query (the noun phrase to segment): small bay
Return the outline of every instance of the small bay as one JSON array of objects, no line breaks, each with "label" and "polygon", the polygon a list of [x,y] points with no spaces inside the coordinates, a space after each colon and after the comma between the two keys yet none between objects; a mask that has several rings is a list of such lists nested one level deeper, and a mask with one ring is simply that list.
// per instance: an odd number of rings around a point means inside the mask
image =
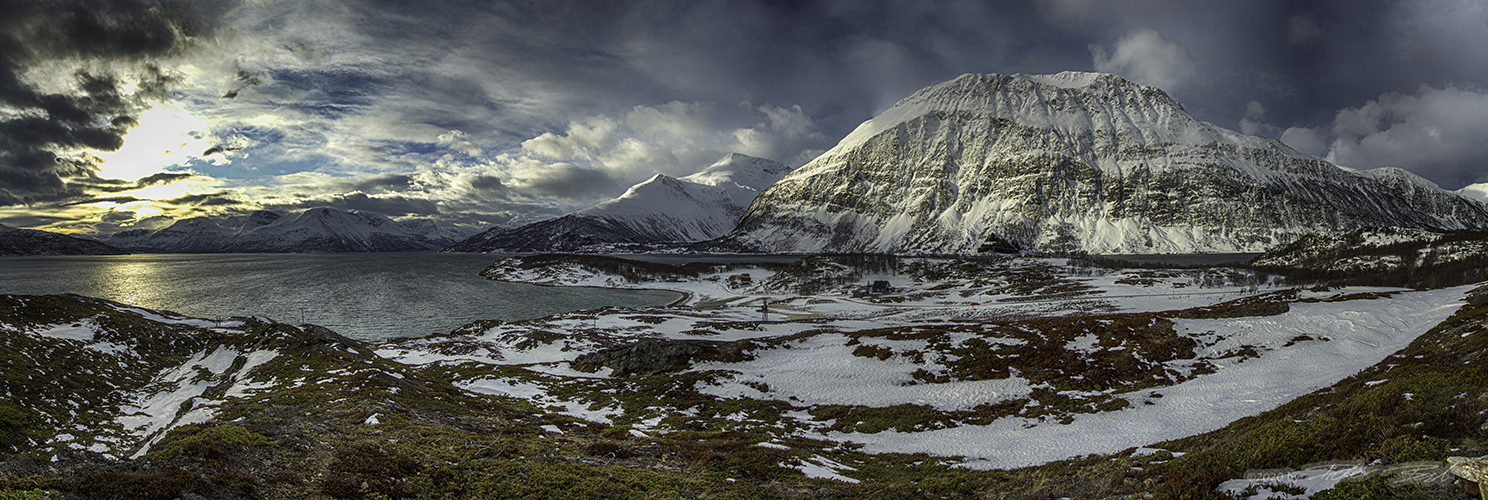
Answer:
[{"label": "small bay", "polygon": [[287,323],[320,325],[352,338],[373,341],[391,338],[443,333],[476,320],[514,321],[606,306],[643,307],[667,304],[680,296],[670,291],[546,287],[486,280],[477,273],[500,257],[495,255],[415,253],[302,254],[145,254],[100,256],[0,257],[0,294],[48,294],[71,293],[103,298],[146,308],[166,310],[209,319],[256,315]]}]

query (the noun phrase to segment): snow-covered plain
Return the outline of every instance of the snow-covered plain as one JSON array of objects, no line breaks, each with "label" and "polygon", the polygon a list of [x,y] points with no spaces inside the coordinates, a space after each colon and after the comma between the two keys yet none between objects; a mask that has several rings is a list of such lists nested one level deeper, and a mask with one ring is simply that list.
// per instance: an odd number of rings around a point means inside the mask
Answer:
[{"label": "snow-covered plain", "polygon": [[[377,354],[409,364],[470,363],[525,366],[531,375],[494,374],[462,383],[476,392],[522,397],[579,418],[667,433],[666,417],[698,419],[697,408],[669,406],[665,398],[639,393],[621,377],[577,372],[569,364],[581,355],[640,339],[750,341],[752,359],[739,362],[701,361],[688,371],[710,375],[693,385],[696,392],[720,402],[753,400],[786,403],[790,411],[743,410],[723,417],[732,425],[765,430],[768,435],[862,444],[869,453],[922,453],[959,459],[962,467],[981,469],[1016,468],[1094,453],[1108,453],[1210,431],[1330,385],[1384,359],[1454,312],[1470,286],[1424,291],[1376,288],[1283,291],[1241,271],[1085,269],[1062,259],[1012,259],[995,271],[1018,277],[1036,271],[1051,283],[1042,289],[1013,286],[1015,280],[976,275],[922,279],[924,275],[873,275],[863,281],[887,279],[898,291],[890,296],[851,298],[844,287],[817,295],[798,295],[785,288],[768,286],[776,272],[768,269],[733,269],[721,274],[751,273],[756,284],[739,288],[707,279],[634,282],[569,266],[500,274],[500,278],[559,286],[618,286],[669,289],[687,294],[685,301],[668,308],[579,312],[530,321],[489,325],[451,338],[420,339],[381,346]],[[1030,352],[1022,340],[978,333],[972,326],[1065,315],[1143,315],[1210,306],[1267,293],[1290,305],[1283,314],[1219,319],[1172,319],[1174,332],[1197,343],[1193,358],[1168,361],[1166,370],[1181,382],[1136,390],[1061,391],[1064,396],[1126,399],[1129,404],[1114,411],[1073,412],[1066,419],[1034,414],[1006,415],[986,424],[942,423],[927,427],[864,432],[833,430],[834,421],[810,413],[824,406],[875,408],[910,405],[963,414],[982,405],[1030,399],[1027,409],[1041,406],[1033,391],[1054,388],[1013,373],[1004,378],[961,380],[943,378],[956,350],[973,345],[1004,345]],[[1087,359],[1129,348],[1101,343],[1096,331],[1058,344]],[[956,332],[936,342],[861,331],[944,327]],[[783,464],[821,473],[820,464]],[[862,355],[857,348],[873,348],[885,355]],[[930,268],[947,264],[928,259],[919,263]],[[460,354],[444,349],[459,342]],[[1194,371],[1204,365],[1213,373]]]}]

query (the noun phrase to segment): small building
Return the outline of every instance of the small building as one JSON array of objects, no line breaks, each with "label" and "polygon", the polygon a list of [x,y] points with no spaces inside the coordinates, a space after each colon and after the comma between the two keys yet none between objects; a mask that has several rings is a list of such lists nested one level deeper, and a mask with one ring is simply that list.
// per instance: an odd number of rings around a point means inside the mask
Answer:
[{"label": "small building", "polygon": [[752,279],[749,273],[745,273],[740,275],[739,276],[739,282],[744,285],[752,284]]},{"label": "small building", "polygon": [[889,281],[883,280],[879,280],[872,283],[869,288],[869,292],[874,295],[880,295],[894,292],[893,289],[890,285]]}]

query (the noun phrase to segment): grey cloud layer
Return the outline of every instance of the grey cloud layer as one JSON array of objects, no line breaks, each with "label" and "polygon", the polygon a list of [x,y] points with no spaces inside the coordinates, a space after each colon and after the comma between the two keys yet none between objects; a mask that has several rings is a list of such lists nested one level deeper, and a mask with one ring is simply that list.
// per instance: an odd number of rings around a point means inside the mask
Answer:
[{"label": "grey cloud layer", "polygon": [[169,68],[162,69],[156,62],[185,50],[199,30],[204,13],[177,2],[101,1],[55,1],[0,0],[0,79],[0,206],[73,198],[86,193],[72,181],[98,181],[96,163],[90,157],[71,154],[83,149],[108,151],[119,148],[128,129],[136,125],[137,113],[153,102],[165,99],[173,77]]}]

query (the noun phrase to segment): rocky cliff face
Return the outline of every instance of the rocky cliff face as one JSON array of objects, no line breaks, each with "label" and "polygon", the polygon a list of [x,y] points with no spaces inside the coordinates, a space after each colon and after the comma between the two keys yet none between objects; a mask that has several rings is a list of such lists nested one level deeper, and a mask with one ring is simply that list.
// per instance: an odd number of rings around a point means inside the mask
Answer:
[{"label": "rocky cliff face", "polygon": [[701,249],[756,252],[820,252],[977,253],[1008,244],[1021,249],[1110,253],[1259,252],[1307,234],[1376,226],[1453,229],[1488,226],[1488,207],[1444,190],[1399,168],[1355,172],[1297,152],[1276,141],[1236,133],[1193,118],[1164,92],[1111,75],[1068,72],[1055,75],[967,75],[917,92],[861,126],[831,150],[781,180],[757,197],[732,234]]},{"label": "rocky cliff face", "polygon": [[11,255],[110,255],[126,253],[119,249],[103,243],[45,231],[22,229],[0,225],[0,256]]},{"label": "rocky cliff face", "polygon": [[473,237],[449,249],[458,252],[544,252],[605,251],[639,245],[674,245],[713,239],[728,233],[756,195],[789,172],[791,167],[773,161],[734,153],[698,173],[679,178],[658,174],[646,181],[632,187],[620,197],[568,215],[515,228],[497,227]]}]

